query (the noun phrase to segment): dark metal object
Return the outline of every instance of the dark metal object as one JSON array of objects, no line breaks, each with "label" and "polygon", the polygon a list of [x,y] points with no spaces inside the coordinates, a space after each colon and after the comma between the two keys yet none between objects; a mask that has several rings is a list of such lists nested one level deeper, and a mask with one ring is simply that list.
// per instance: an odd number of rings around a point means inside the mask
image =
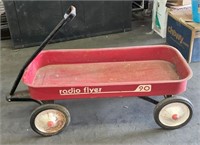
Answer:
[{"label": "dark metal object", "polygon": [[159,101],[158,101],[146,96],[141,96],[143,97],[137,97],[139,98],[149,102],[155,104],[155,105],[159,103]]},{"label": "dark metal object", "polygon": [[40,105],[44,104],[39,100],[35,100],[30,98],[17,98],[14,96],[7,96],[6,99],[8,102],[15,102],[13,101],[18,102],[23,102],[21,101],[28,102],[35,102],[39,104]]},{"label": "dark metal object", "polygon": [[1,19],[0,17],[1,25],[1,40],[3,40],[10,39],[10,35],[8,23],[6,16],[6,15],[3,3],[4,2],[0,1],[0,15]]},{"label": "dark metal object", "polygon": [[71,6],[67,11],[67,12],[64,16],[64,17],[59,23],[46,38],[39,47],[34,53],[26,62],[23,66],[18,75],[14,83],[10,92],[10,96],[7,97],[7,100],[10,101],[34,101],[38,102],[37,101],[29,98],[20,98],[22,97],[18,98],[14,97],[14,94],[24,73],[25,70],[28,66],[34,59],[44,48],[55,35],[59,30],[62,26],[71,21],[76,15],[76,11],[75,7]]},{"label": "dark metal object", "polygon": [[45,1],[34,1],[36,0],[28,1],[13,1],[3,0],[4,2],[6,12],[13,44],[14,49],[19,48],[23,48],[40,45],[44,39],[51,31],[55,27],[62,17],[65,11],[66,7],[72,5],[76,7],[78,11],[76,18],[73,22],[66,26],[65,26],[59,31],[51,42],[59,42],[63,41],[89,37],[114,33],[130,31],[131,29],[131,15],[132,17],[131,8],[131,1],[71,1],[67,0]]},{"label": "dark metal object", "polygon": [[13,95],[10,95],[6,96],[6,100],[9,102],[15,101],[16,102],[20,102],[18,101],[22,102],[20,101],[31,102],[35,102],[39,104],[40,105],[45,104],[43,102],[39,100],[35,100],[31,98],[30,99],[30,95],[28,91],[29,90],[25,90],[23,91],[19,91]]},{"label": "dark metal object", "polygon": [[170,98],[174,96],[172,95],[164,95],[165,100],[166,98]]}]

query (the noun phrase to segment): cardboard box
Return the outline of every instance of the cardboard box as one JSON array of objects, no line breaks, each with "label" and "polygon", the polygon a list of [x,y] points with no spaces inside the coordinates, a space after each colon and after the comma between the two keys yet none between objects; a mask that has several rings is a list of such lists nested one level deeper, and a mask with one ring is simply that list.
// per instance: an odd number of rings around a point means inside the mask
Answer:
[{"label": "cardboard box", "polygon": [[175,6],[182,6],[187,5],[191,5],[191,0],[168,0],[168,2]]},{"label": "cardboard box", "polygon": [[166,5],[167,1],[168,0],[154,0],[153,8],[152,21],[152,29],[157,33],[163,38],[167,37],[166,36],[166,32],[167,20],[167,14],[168,14]]},{"label": "cardboard box", "polygon": [[178,4],[183,5],[191,5],[191,0],[177,0],[179,1]]},{"label": "cardboard box", "polygon": [[167,33],[166,40],[168,44],[173,46],[177,48],[188,62],[195,62],[200,61],[200,24],[192,22],[192,16],[191,7],[186,7],[188,8],[184,8],[170,11],[168,17],[167,29]]}]

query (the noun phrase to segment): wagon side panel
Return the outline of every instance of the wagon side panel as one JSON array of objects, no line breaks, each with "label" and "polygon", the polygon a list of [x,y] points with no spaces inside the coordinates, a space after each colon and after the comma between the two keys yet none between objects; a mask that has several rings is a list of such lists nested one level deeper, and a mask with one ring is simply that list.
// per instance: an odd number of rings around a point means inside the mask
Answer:
[{"label": "wagon side panel", "polygon": [[37,88],[29,87],[29,90],[31,95],[33,99],[40,100],[54,100],[73,99],[94,98],[98,98],[119,97],[126,97],[147,96],[152,96],[169,95],[173,95],[181,93],[185,91],[187,83],[188,82],[185,81],[181,82],[171,83],[167,83],[159,84],[161,83],[153,84],[148,83],[146,84],[139,84],[123,85],[95,86],[68,87],[64,87],[44,88]]}]

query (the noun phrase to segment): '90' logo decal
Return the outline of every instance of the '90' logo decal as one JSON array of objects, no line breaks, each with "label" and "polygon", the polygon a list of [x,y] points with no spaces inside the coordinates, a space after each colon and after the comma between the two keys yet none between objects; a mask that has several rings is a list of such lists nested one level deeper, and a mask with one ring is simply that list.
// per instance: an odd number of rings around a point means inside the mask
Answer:
[{"label": "'90' logo decal", "polygon": [[152,85],[140,85],[132,92],[151,92],[151,88],[152,90],[151,86]]}]

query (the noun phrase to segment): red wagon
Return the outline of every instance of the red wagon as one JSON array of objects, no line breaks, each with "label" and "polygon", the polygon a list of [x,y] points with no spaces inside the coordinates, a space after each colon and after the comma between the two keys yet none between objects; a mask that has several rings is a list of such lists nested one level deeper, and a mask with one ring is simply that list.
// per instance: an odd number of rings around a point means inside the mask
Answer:
[{"label": "red wagon", "polygon": [[[71,7],[69,12],[65,14],[64,18],[42,44],[39,48],[27,62],[21,71],[7,99],[9,101],[35,101],[42,105],[33,111],[30,122],[33,130],[43,136],[48,136],[56,134],[63,130],[70,122],[70,114],[66,108],[57,104],[53,104],[54,100],[74,99],[83,98],[123,97],[129,97],[136,96],[157,105],[154,110],[154,118],[157,124],[166,129],[174,129],[182,127],[188,123],[192,116],[192,103],[186,98],[174,95],[182,93],[186,90],[187,82],[192,76],[192,72],[187,63],[179,52],[173,47],[165,45],[128,47],[112,48],[57,50],[51,50],[41,51],[48,42],[61,27],[67,22],[72,20],[75,15],[75,8]],[[15,93],[18,84],[23,75],[23,82],[29,87],[30,98],[19,97],[22,93]],[[166,98],[159,102],[147,96],[163,96]]]}]

